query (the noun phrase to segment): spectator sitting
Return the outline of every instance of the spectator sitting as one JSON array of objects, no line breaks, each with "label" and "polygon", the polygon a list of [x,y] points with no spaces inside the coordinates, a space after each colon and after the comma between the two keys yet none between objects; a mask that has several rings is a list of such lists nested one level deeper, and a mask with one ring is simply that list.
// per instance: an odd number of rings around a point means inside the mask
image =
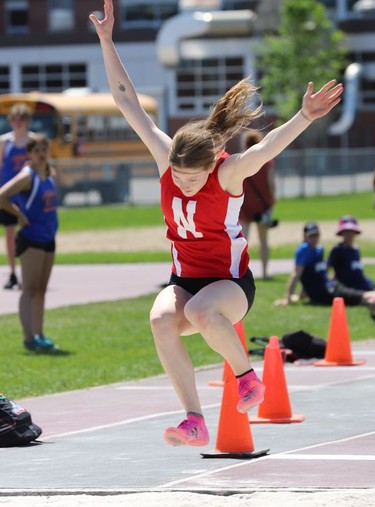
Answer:
[{"label": "spectator sitting", "polygon": [[335,297],[342,297],[347,305],[358,305],[362,304],[369,306],[371,317],[375,319],[375,291],[367,291],[350,288],[339,282],[328,277],[327,272],[326,264],[324,260],[324,251],[323,246],[319,244],[320,231],[318,225],[314,222],[309,222],[304,227],[304,240],[301,245],[297,248],[295,255],[295,266],[288,282],[286,295],[285,299],[277,300],[275,305],[287,305],[299,299],[294,293],[297,283],[301,282],[303,291],[300,298],[307,296],[312,303],[326,305],[331,304]]},{"label": "spectator sitting", "polygon": [[365,276],[361,260],[360,249],[355,243],[355,237],[362,232],[355,217],[347,215],[341,217],[336,234],[342,237],[342,241],[332,248],[327,263],[328,269],[333,268],[335,275],[335,279],[346,286],[349,287],[366,291],[370,291],[375,289],[375,283],[370,279]]}]

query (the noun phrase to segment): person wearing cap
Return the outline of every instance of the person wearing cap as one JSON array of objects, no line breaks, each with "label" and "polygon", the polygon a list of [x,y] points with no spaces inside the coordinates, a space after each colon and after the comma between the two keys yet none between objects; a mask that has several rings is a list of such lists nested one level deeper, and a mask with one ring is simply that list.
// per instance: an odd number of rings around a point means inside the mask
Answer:
[{"label": "person wearing cap", "polygon": [[356,218],[349,215],[345,215],[340,218],[337,230],[336,235],[341,237],[343,240],[333,247],[329,255],[327,264],[329,269],[334,269],[335,279],[346,286],[349,287],[366,291],[370,291],[375,289],[375,282],[365,276],[361,260],[360,249],[355,243],[355,238],[362,232]]},{"label": "person wearing cap", "polygon": [[[375,291],[370,291],[351,288],[328,276],[326,263],[324,260],[324,247],[319,243],[320,231],[317,223],[313,222],[309,222],[305,224],[303,231],[304,237],[303,241],[297,248],[295,254],[295,265],[288,282],[285,298],[275,301],[275,305],[287,305],[300,299],[307,298],[314,304],[328,305],[332,304],[334,297],[342,297],[347,305],[358,305],[362,304],[369,306],[371,317],[375,319]],[[294,292],[299,282],[302,284],[302,291],[300,296],[295,295]]]}]

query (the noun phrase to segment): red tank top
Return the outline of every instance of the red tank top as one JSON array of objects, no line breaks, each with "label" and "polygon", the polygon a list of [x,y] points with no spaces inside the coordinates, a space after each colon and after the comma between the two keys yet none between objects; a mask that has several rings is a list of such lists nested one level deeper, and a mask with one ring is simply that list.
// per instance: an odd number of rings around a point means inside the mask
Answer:
[{"label": "red tank top", "polygon": [[243,196],[232,196],[222,189],[218,180],[218,168],[229,155],[224,153],[202,189],[193,196],[186,197],[173,182],[170,166],[161,178],[161,206],[167,227],[167,237],[171,242],[171,250],[173,263],[172,272],[178,276],[192,278],[238,278],[244,276],[249,264],[249,258],[247,244],[238,222],[239,213],[243,200]]}]

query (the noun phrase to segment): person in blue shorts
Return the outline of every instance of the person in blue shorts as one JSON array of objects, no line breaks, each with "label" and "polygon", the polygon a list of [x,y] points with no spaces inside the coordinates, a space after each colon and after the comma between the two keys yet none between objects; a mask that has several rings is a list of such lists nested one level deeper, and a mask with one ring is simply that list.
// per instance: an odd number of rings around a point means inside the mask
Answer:
[{"label": "person in blue shorts", "polygon": [[[375,291],[351,288],[328,276],[326,263],[324,259],[324,247],[319,243],[320,235],[320,231],[318,225],[314,222],[310,222],[305,224],[303,232],[304,234],[304,240],[297,248],[295,254],[295,265],[288,282],[285,298],[274,302],[278,305],[287,305],[300,299],[308,298],[313,304],[330,305],[335,297],[342,297],[347,305],[359,305],[363,304],[369,307],[371,315],[375,319]],[[302,291],[299,296],[295,294],[295,290],[299,281],[302,287]]]},{"label": "person in blue shorts", "polygon": [[[17,103],[11,107],[7,118],[12,130],[0,136],[0,158],[1,162],[0,173],[0,187],[2,186],[15,176],[21,170],[25,163],[27,158],[27,154],[26,145],[33,133],[29,131],[29,126],[31,119],[31,112],[27,105],[21,103]],[[5,227],[5,237],[8,262],[10,269],[10,273],[8,281],[4,284],[4,289],[10,289],[20,286],[16,273],[15,238],[17,220],[15,216],[9,213],[4,210],[0,210],[0,224]],[[15,202],[16,197],[12,198]]]},{"label": "person in blue shorts", "polygon": [[[45,295],[55,257],[55,239],[58,227],[56,189],[49,161],[49,140],[42,134],[37,134],[27,142],[28,162],[20,172],[0,189],[0,207],[8,213],[16,217],[18,224],[20,228],[16,237],[16,256],[20,257],[23,284],[19,305],[19,314],[24,336],[24,345],[26,349],[34,351],[50,351],[57,348],[53,341],[45,336],[43,330]],[[18,194],[17,204],[11,199]]]},{"label": "person in blue shorts", "polygon": [[333,269],[335,279],[348,287],[368,291],[375,290],[375,282],[366,276],[364,272],[361,260],[360,248],[355,244],[355,238],[362,232],[356,218],[349,215],[341,216],[336,233],[343,240],[333,247],[329,255],[327,263],[328,269]]}]

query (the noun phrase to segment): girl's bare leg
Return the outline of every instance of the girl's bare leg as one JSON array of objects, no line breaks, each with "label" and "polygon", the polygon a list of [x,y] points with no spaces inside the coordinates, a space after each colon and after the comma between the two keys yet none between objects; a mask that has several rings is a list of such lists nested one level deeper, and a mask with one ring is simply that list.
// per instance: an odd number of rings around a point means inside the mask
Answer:
[{"label": "girl's bare leg", "polygon": [[150,314],[151,329],[153,334],[158,355],[162,365],[174,388],[186,412],[195,412],[201,414],[202,410],[197,391],[195,381],[195,372],[190,358],[180,339],[180,336],[195,333],[195,331],[187,320],[184,314],[184,306],[191,297],[185,290],[180,287],[174,286],[168,286],[157,296]]},{"label": "girl's bare leg", "polygon": [[201,334],[210,347],[221,355],[230,365],[235,375],[240,375],[249,370],[251,367],[250,361],[236,332],[233,326],[234,323],[241,321],[247,310],[248,303],[245,295],[243,291],[238,285],[231,281],[227,280],[221,280],[205,287],[197,294],[189,300],[185,307],[185,315],[188,320]]},{"label": "girl's bare leg", "polygon": [[43,259],[41,272],[38,287],[34,297],[33,306],[33,324],[34,334],[41,336],[43,336],[43,324],[44,320],[45,300],[45,296],[52,269],[54,262],[55,254],[50,252],[43,252]]},{"label": "girl's bare leg", "polygon": [[260,257],[262,265],[262,271],[263,279],[266,279],[268,275],[267,269],[268,267],[269,256],[268,233],[268,228],[261,223],[257,223],[259,242],[259,249]]},{"label": "girl's bare leg", "polygon": [[24,341],[31,341],[37,332],[35,328],[35,314],[39,312],[38,307],[38,293],[43,272],[45,252],[41,250],[33,248],[28,248],[20,257],[22,276],[23,281],[22,290],[19,302],[19,315],[24,335]]},{"label": "girl's bare leg", "polygon": [[15,227],[13,226],[7,226],[6,228],[5,226],[6,245],[8,261],[9,267],[10,267],[11,273],[15,273],[16,266],[15,249]]}]

